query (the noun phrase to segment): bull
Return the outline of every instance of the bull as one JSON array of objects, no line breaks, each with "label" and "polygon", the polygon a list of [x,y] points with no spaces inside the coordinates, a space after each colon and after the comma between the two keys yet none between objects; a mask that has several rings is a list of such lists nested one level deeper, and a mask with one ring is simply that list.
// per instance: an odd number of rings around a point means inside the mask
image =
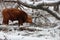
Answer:
[{"label": "bull", "polygon": [[22,10],[21,10],[14,8],[5,8],[7,9],[3,9],[2,13],[3,17],[3,21],[2,24],[8,25],[9,24],[9,20],[13,21],[12,22],[16,20],[18,21],[18,26],[23,25],[23,23],[26,23],[24,22],[28,23],[32,23],[32,17]]}]

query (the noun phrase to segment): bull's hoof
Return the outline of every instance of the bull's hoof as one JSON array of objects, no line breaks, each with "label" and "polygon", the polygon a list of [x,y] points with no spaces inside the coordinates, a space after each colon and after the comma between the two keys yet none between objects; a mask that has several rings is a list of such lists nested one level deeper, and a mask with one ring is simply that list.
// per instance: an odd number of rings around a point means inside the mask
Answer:
[{"label": "bull's hoof", "polygon": [[7,31],[8,30],[7,25],[1,25],[0,27],[0,31],[3,30],[3,31]]},{"label": "bull's hoof", "polygon": [[22,31],[25,29],[22,27],[21,27],[17,30]]}]

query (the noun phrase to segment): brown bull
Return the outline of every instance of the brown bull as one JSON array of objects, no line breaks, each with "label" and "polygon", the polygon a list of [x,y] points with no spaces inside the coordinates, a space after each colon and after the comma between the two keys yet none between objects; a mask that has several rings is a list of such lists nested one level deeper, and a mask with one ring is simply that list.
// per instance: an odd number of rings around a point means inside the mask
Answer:
[{"label": "brown bull", "polygon": [[2,12],[3,18],[3,24],[7,24],[8,25],[9,24],[9,20],[13,21],[12,22],[16,20],[18,20],[18,25],[20,25],[18,26],[23,25],[23,23],[27,22],[28,23],[32,23],[32,19],[30,15],[29,15],[25,12],[21,10],[13,8],[6,8],[8,9],[4,9]]}]

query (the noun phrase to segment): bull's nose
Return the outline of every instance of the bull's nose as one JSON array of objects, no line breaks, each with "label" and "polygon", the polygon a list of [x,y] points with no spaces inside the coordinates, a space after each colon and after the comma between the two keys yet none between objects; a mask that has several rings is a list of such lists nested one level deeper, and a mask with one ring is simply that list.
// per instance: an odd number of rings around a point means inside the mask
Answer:
[{"label": "bull's nose", "polygon": [[33,21],[28,22],[31,24],[32,22]]},{"label": "bull's nose", "polygon": [[32,20],[29,20],[29,23],[32,23]]}]

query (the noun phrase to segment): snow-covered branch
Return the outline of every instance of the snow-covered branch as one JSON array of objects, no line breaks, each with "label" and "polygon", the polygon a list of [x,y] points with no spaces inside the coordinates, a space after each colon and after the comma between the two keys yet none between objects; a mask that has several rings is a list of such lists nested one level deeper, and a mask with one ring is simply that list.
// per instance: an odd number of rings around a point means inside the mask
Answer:
[{"label": "snow-covered branch", "polygon": [[[21,3],[24,3],[28,5],[29,5],[33,6],[31,5],[36,6],[53,6],[60,5],[60,0],[50,0],[52,1],[44,0],[36,2],[33,4],[33,0],[32,2],[29,0],[17,0]],[[18,1],[3,1],[6,2],[15,2],[16,3]]]},{"label": "snow-covered branch", "polygon": [[59,13],[56,12],[56,11],[48,9],[47,7],[41,6],[38,4],[38,6],[36,6],[33,4],[24,3],[20,1],[19,0],[18,4],[21,4],[27,7],[35,9],[39,9],[44,10],[51,14],[55,17],[60,20],[60,16]]},{"label": "snow-covered branch", "polygon": [[53,6],[58,4],[59,5],[60,4],[60,0],[53,0],[47,1],[49,0],[43,0],[36,2],[33,4],[34,3],[29,0],[23,0],[25,1],[21,0],[18,0],[21,2],[25,3],[29,5],[40,6]]},{"label": "snow-covered branch", "polygon": [[48,12],[49,13],[59,20],[60,20],[60,14],[57,12],[53,10],[51,10],[48,8],[44,8],[42,7],[41,9]]}]

